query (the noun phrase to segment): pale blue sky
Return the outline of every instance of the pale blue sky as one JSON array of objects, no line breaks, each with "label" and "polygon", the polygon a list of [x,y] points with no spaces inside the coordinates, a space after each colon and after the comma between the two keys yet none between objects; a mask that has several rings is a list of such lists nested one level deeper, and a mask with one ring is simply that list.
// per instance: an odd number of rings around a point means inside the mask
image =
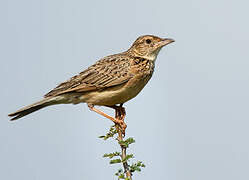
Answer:
[{"label": "pale blue sky", "polygon": [[125,104],[127,111],[127,135],[136,138],[136,143],[129,148],[139,160],[143,160],[147,166],[141,173],[134,176],[134,180],[156,179],[179,180],[249,180],[249,130],[249,48],[248,2],[244,0],[231,1],[219,0],[202,1],[198,0],[183,1],[147,0],[128,0],[124,1],[110,0],[101,1],[59,0],[1,0],[0,5],[0,65],[1,87],[0,156],[0,180],[50,180],[115,179],[113,175],[118,167],[109,165],[107,160],[102,158],[103,153],[117,150],[118,146],[111,142],[104,142],[97,138],[108,130],[111,122],[88,110],[87,105],[60,105],[47,108],[15,122],[9,122],[7,114],[25,105],[35,102],[59,83],[82,71],[101,57],[126,50],[139,35],[152,34],[163,37],[175,38],[176,42],[161,50],[157,60],[154,76],[145,88],[136,98]]}]

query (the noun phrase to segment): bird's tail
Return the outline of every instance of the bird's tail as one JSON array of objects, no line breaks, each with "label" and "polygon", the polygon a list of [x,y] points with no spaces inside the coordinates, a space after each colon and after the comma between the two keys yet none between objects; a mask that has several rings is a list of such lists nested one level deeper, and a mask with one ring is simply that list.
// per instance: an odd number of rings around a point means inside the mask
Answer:
[{"label": "bird's tail", "polygon": [[48,97],[50,98],[45,98],[40,101],[37,102],[20,109],[17,111],[13,113],[8,114],[8,116],[12,117],[11,120],[11,121],[16,120],[20,118],[36,111],[48,106],[55,104],[58,104],[55,102],[57,102],[55,97]]}]

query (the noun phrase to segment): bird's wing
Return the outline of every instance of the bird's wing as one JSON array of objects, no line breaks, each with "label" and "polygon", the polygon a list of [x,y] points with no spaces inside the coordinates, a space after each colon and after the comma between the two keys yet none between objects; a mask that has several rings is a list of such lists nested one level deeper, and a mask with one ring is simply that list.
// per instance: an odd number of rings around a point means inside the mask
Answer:
[{"label": "bird's wing", "polygon": [[122,55],[112,55],[104,58],[98,61],[93,65],[84,71],[73,77],[67,81],[60,84],[54,89],[45,95],[45,97],[49,97],[71,92],[84,92],[102,89],[113,86],[120,85],[128,81],[133,77],[133,75],[130,70],[130,57],[129,57]]}]

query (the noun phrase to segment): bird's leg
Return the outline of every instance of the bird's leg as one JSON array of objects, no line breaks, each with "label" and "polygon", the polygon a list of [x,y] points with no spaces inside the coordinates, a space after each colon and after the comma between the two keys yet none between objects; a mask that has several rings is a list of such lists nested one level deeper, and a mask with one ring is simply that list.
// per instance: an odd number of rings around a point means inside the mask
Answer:
[{"label": "bird's leg", "polygon": [[125,135],[125,131],[127,126],[124,121],[126,115],[125,108],[121,106],[124,104],[120,104],[120,106],[115,106],[117,105],[111,106],[106,106],[112,108],[115,110],[115,118],[119,120],[120,122],[118,123],[121,128],[122,134]]},{"label": "bird's leg", "polygon": [[124,121],[126,114],[125,108],[121,106],[124,104],[120,104],[120,106],[115,106],[115,108],[114,108],[118,113],[119,118],[123,121]]},{"label": "bird's leg", "polygon": [[[118,107],[117,105],[118,109],[113,108],[115,109],[115,118],[112,117],[103,112],[98,109],[95,108],[94,105],[90,104],[88,104],[89,109],[109,119],[120,126],[122,130],[122,133],[125,134],[125,130],[127,126],[124,122],[124,119],[125,115],[123,115],[123,109],[121,112],[119,105]],[[125,109],[122,107],[121,107],[121,108]]]},{"label": "bird's leg", "polygon": [[119,105],[121,113],[123,117],[123,121],[126,115],[126,112],[124,106],[123,108],[123,104],[120,104],[120,107]]},{"label": "bird's leg", "polygon": [[88,104],[89,109],[105,117],[109,119],[115,123],[116,123],[116,119],[110,116],[103,112],[98,109],[95,108],[94,105],[90,104]]},{"label": "bird's leg", "polygon": [[106,107],[113,108],[117,114],[116,115],[120,117],[118,118],[124,120],[126,113],[125,108],[121,106],[123,106],[123,104],[120,104],[120,106],[115,105],[111,106],[108,106]]},{"label": "bird's leg", "polygon": [[122,130],[121,128],[122,132],[122,133],[125,137],[125,131],[127,127],[126,123],[124,121],[126,114],[125,108],[121,106],[124,104],[120,104],[120,106],[118,106],[119,117],[121,118],[121,122],[122,122],[121,126]]}]

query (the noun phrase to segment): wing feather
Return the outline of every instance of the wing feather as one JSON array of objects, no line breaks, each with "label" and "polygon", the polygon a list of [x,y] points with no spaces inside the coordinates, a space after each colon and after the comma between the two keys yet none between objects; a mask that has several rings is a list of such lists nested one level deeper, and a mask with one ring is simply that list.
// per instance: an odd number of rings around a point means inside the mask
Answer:
[{"label": "wing feather", "polygon": [[133,77],[133,73],[131,73],[130,68],[130,57],[128,57],[124,55],[118,54],[120,55],[114,55],[108,56],[98,61],[93,65],[84,71],[73,77],[67,81],[62,83],[44,96],[46,97],[55,96],[61,94],[72,92],[84,92],[102,89],[122,84],[128,81]]}]

